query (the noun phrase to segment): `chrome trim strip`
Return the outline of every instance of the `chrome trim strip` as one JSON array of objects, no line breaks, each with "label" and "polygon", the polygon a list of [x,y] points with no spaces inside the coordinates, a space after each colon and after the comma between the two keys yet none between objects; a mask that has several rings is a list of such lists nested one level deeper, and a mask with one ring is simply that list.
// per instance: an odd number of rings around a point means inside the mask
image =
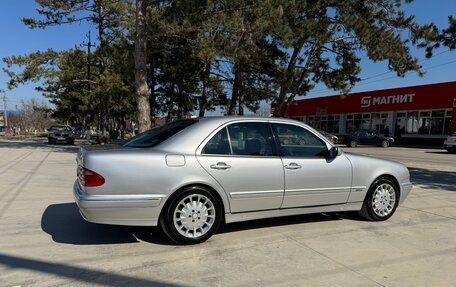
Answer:
[{"label": "chrome trim strip", "polygon": [[261,194],[278,193],[282,193],[285,191],[283,190],[268,190],[266,191],[252,191],[236,192],[232,192],[231,191],[230,196],[244,195],[251,194]]},{"label": "chrome trim strip", "polygon": [[289,192],[299,192],[316,191],[325,191],[338,190],[342,190],[351,189],[351,187],[332,187],[330,188],[316,188],[298,189],[288,189],[284,191]]},{"label": "chrome trim strip", "polygon": [[163,198],[166,198],[166,195],[160,194],[143,194],[121,195],[95,195],[83,193],[79,182],[78,180],[76,184],[75,182],[77,195],[80,200],[87,201],[159,201]]},{"label": "chrome trim strip", "polygon": [[86,201],[156,201],[166,197],[166,195],[141,195],[135,194],[137,195],[84,195],[83,194],[82,199]]}]

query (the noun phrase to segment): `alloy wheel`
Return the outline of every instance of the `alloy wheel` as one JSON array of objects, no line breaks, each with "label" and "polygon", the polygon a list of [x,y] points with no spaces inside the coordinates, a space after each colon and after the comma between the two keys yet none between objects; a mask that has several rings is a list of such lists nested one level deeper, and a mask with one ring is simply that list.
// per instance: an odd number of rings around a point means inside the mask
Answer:
[{"label": "alloy wheel", "polygon": [[192,194],[183,198],[176,206],[173,213],[173,221],[175,229],[183,236],[187,238],[197,238],[203,236],[211,229],[215,222],[216,216],[216,209],[213,202],[207,197],[201,194]]}]

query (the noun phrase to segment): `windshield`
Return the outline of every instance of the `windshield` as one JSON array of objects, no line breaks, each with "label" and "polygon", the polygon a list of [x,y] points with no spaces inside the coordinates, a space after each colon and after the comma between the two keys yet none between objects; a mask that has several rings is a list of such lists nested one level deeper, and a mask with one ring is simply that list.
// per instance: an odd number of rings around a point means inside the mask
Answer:
[{"label": "windshield", "polygon": [[140,134],[134,137],[125,144],[124,145],[125,147],[142,148],[154,147],[191,125],[197,122],[199,120],[178,120],[165,125],[160,127],[154,128],[150,130]]}]

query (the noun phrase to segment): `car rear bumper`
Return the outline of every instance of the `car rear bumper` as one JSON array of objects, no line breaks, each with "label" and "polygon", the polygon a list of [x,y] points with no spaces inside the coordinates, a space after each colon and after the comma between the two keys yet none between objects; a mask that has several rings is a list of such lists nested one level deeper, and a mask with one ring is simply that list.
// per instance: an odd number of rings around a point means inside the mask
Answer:
[{"label": "car rear bumper", "polygon": [[76,204],[77,204],[82,217],[89,222],[105,224],[125,225],[146,226],[157,226],[159,216],[166,195],[155,194],[125,195],[94,195],[85,193],[77,179],[73,187],[73,192]]},{"label": "car rear bumper", "polygon": [[443,145],[445,148],[452,147],[456,147],[456,142],[452,141],[445,140]]},{"label": "car rear bumper", "polygon": [[50,141],[59,142],[67,142],[74,141],[74,138],[68,137],[67,138],[63,137],[48,137],[49,142]]}]

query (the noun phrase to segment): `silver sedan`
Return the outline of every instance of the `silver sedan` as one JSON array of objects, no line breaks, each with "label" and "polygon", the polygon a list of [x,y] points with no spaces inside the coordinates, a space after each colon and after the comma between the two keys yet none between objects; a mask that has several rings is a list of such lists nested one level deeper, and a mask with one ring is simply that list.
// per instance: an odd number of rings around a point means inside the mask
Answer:
[{"label": "silver sedan", "polygon": [[146,226],[160,226],[173,241],[185,244],[198,243],[207,240],[221,224],[265,218],[311,213],[357,211],[368,220],[381,221],[391,217],[399,204],[403,202],[412,188],[408,169],[400,163],[344,152],[312,128],[298,121],[275,118],[215,117],[176,121],[138,135],[122,146],[94,148],[81,148],[77,156],[78,178],[74,185],[74,195],[82,216],[92,223]]}]

